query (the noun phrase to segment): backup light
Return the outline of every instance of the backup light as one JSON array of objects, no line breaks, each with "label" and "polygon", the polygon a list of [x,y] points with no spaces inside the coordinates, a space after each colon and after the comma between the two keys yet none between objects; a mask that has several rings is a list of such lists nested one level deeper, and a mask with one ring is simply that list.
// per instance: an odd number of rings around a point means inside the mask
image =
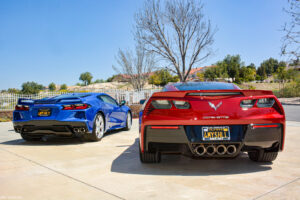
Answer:
[{"label": "backup light", "polygon": [[190,107],[190,106],[189,102],[185,101],[182,101],[174,100],[173,103],[177,109],[189,109]]},{"label": "backup light", "polygon": [[170,109],[172,106],[171,102],[167,100],[154,100],[151,102],[152,106],[156,109]]},{"label": "backup light", "polygon": [[248,100],[242,100],[240,104],[241,107],[244,108],[252,108],[254,106],[255,102],[255,100],[250,100],[252,99]]},{"label": "backup light", "polygon": [[261,98],[263,99],[258,99],[257,106],[258,107],[264,108],[267,107],[272,107],[274,105],[275,101],[273,98]]}]

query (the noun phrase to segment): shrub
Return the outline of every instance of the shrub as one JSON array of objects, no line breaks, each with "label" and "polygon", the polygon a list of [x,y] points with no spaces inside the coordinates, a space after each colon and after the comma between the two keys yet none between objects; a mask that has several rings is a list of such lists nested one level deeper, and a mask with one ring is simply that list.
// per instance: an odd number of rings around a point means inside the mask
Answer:
[{"label": "shrub", "polygon": [[277,97],[281,98],[284,97],[282,98],[296,97],[300,97],[300,83],[298,83],[293,81],[289,83],[283,88],[282,89],[273,91],[273,92]]},{"label": "shrub", "polygon": [[39,93],[39,91],[44,89],[44,86],[39,84],[35,82],[25,82],[27,83],[23,83],[22,86],[22,93],[25,94],[35,94]]}]

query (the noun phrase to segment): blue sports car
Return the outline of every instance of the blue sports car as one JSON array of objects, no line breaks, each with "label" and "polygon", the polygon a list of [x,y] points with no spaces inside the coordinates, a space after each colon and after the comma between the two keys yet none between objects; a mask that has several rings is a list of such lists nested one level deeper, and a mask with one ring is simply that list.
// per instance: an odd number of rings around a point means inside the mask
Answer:
[{"label": "blue sports car", "polygon": [[40,140],[43,136],[48,135],[66,136],[73,137],[71,136],[83,137],[88,140],[97,141],[101,140],[105,132],[109,130],[122,129],[128,130],[131,128],[132,120],[132,114],[130,108],[125,105],[126,101],[123,101],[119,104],[115,99],[104,93],[74,93],[70,94],[65,94],[53,97],[35,100],[29,99],[19,99],[17,104],[13,113],[13,120],[14,130],[18,133],[20,133],[23,139],[29,141]]}]

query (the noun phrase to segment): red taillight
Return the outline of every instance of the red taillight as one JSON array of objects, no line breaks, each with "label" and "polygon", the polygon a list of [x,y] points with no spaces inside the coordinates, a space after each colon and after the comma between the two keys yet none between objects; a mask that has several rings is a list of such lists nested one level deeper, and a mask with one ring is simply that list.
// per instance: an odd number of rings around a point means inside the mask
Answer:
[{"label": "red taillight", "polygon": [[151,126],[151,129],[179,129],[179,126]]},{"label": "red taillight", "polygon": [[63,110],[81,110],[86,109],[90,107],[88,104],[72,104],[70,105],[63,105]]},{"label": "red taillight", "polygon": [[15,110],[28,111],[29,110],[29,106],[27,105],[16,105],[15,108]]},{"label": "red taillight", "polygon": [[252,128],[255,128],[253,129],[258,128],[276,128],[279,126],[276,124],[269,124],[267,125],[252,125]]}]

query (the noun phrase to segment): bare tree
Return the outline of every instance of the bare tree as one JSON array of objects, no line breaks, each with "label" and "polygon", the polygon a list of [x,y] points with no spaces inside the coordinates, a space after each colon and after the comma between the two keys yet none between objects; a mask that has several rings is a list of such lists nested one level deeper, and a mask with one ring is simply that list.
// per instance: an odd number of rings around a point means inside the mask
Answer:
[{"label": "bare tree", "polygon": [[125,50],[125,51],[120,49],[116,57],[116,59],[119,65],[119,68],[113,66],[113,68],[117,73],[122,74],[128,77],[129,79],[130,84],[132,85],[134,89],[139,90],[143,89],[144,86],[147,81],[149,76],[155,65],[155,62],[153,54],[146,52],[145,48],[144,47],[141,43],[138,43],[135,50],[135,55],[130,51],[129,50]]},{"label": "bare tree", "polygon": [[136,30],[137,28],[136,38],[145,43],[147,51],[154,52],[164,60],[167,61],[168,69],[179,76],[180,81],[185,82],[193,66],[207,58],[212,53],[210,48],[213,42],[213,38],[215,31],[212,30],[210,21],[205,19],[203,13],[203,7],[201,2],[193,0],[167,0],[162,3],[158,0],[147,0],[142,10],[136,14]]},{"label": "bare tree", "polygon": [[283,30],[285,34],[283,38],[283,43],[281,49],[281,54],[290,56],[291,59],[299,61],[300,57],[300,0],[288,0],[289,4],[288,8],[283,10],[290,16],[291,21],[284,24]]}]

